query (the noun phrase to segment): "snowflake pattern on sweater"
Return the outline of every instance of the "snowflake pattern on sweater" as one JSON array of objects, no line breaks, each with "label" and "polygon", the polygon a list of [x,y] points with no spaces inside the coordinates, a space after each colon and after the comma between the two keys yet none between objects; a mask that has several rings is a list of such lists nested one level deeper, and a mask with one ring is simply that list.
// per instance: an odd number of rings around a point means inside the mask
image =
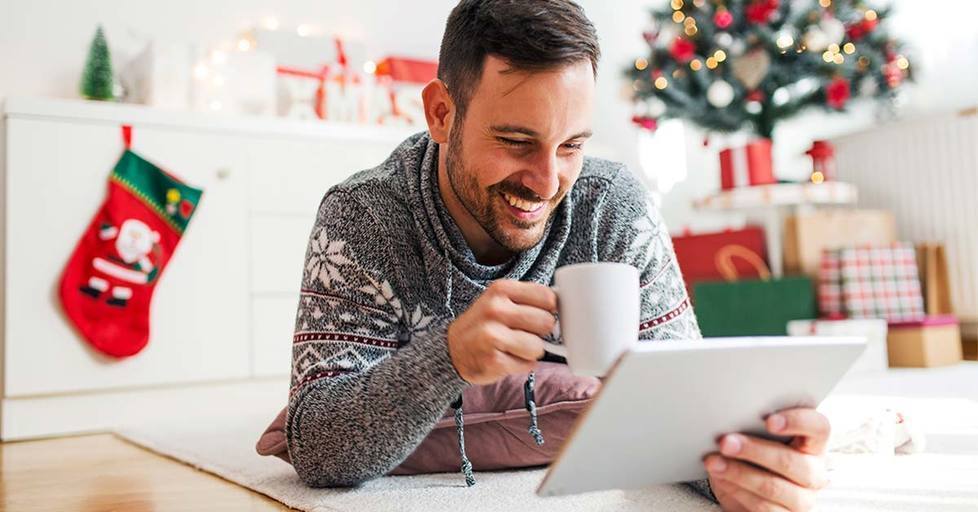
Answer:
[{"label": "snowflake pattern on sweater", "polygon": [[488,266],[478,263],[441,201],[437,180],[438,146],[423,132],[404,141],[381,166],[359,173],[326,192],[310,236],[303,273],[293,348],[293,364],[286,432],[290,456],[299,476],[310,486],[354,485],[388,473],[412,452],[466,385],[450,362],[445,335],[446,327],[496,279],[514,279],[551,285],[555,268],[574,263],[611,260],[631,264],[641,270],[641,340],[700,338],[666,229],[656,208],[637,179],[620,164],[586,157],[581,175],[548,224],[542,242],[501,265]]}]

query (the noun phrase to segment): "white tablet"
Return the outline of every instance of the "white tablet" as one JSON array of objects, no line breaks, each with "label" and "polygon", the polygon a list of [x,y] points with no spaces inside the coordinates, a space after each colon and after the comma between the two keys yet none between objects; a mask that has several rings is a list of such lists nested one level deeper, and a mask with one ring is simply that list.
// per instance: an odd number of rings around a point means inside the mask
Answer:
[{"label": "white tablet", "polygon": [[708,476],[701,461],[704,455],[717,450],[716,441],[720,435],[733,432],[770,436],[765,433],[763,418],[776,411],[797,406],[815,407],[822,401],[865,348],[864,338],[790,337],[717,339],[644,342],[622,356],[610,372],[593,403],[579,418],[571,434],[537,490],[539,496],[554,496],[601,490],[638,488],[659,484],[699,480]]}]

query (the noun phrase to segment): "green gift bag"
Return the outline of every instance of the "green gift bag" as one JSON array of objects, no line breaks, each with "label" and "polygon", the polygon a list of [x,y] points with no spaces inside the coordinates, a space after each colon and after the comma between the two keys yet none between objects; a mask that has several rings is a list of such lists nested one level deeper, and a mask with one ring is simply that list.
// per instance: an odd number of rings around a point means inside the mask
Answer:
[{"label": "green gift bag", "polygon": [[[701,282],[694,285],[695,309],[701,331],[705,337],[765,335],[786,335],[787,322],[791,320],[816,318],[817,309],[813,283],[809,277],[796,277],[772,278],[766,265],[756,253],[742,246],[728,245],[716,253],[716,263],[726,281]],[[739,280],[732,260],[735,256],[745,259],[759,270],[760,279]]]}]

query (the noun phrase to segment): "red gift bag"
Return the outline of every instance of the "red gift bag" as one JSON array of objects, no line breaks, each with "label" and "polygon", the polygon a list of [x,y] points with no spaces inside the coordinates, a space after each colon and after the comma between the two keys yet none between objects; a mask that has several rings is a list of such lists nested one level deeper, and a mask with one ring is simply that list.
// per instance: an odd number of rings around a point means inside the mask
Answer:
[{"label": "red gift bag", "polygon": [[[712,281],[725,279],[723,271],[717,263],[717,256],[727,246],[742,246],[757,256],[759,260],[766,263],[767,259],[765,237],[763,228],[752,226],[742,229],[692,235],[688,234],[673,237],[673,243],[677,260],[681,270],[688,291],[691,298],[694,284],[701,281]],[[758,267],[743,259],[736,259],[733,263],[737,275],[743,278],[760,278]]]}]

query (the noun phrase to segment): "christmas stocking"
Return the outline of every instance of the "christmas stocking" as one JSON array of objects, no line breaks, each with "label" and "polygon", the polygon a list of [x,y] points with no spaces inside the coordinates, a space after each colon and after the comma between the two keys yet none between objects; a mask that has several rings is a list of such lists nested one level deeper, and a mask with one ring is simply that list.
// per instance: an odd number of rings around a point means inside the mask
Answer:
[{"label": "christmas stocking", "polygon": [[79,242],[63,274],[60,286],[60,297],[65,313],[88,342],[102,353],[119,358],[136,354],[147,344],[149,336],[149,311],[154,288],[181,238],[200,199],[203,191],[189,186],[127,149],[116,165],[109,179],[107,197]]}]

